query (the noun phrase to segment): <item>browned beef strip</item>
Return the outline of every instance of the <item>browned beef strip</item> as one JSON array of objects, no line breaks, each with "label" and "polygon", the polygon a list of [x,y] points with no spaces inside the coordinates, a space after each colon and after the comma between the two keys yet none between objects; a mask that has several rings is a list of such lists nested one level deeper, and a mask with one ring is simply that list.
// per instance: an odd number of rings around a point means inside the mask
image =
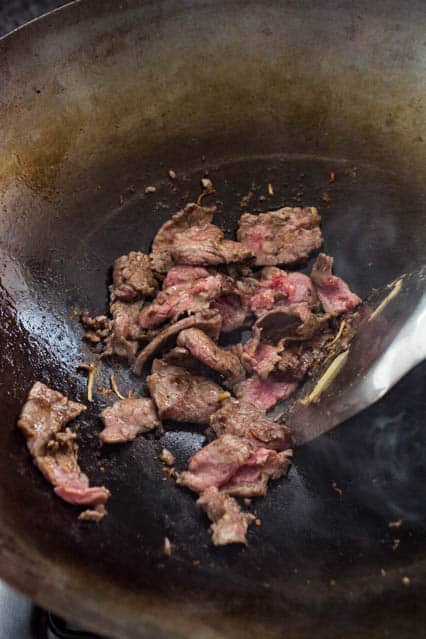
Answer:
[{"label": "browned beef strip", "polygon": [[244,345],[239,344],[234,347],[234,352],[236,352],[247,372],[255,372],[261,379],[266,379],[270,373],[274,370],[277,364],[280,360],[280,354],[283,349],[282,339],[277,345],[272,345],[260,341],[260,331],[255,329],[253,332],[253,337],[247,341]]},{"label": "browned beef strip", "polygon": [[269,481],[278,479],[287,474],[290,467],[293,453],[290,449],[280,452],[264,448],[260,448],[251,456],[244,466],[239,469],[226,485],[221,488],[221,491],[230,495],[249,498],[262,496],[266,495]]},{"label": "browned beef strip", "polygon": [[242,262],[251,258],[253,254],[250,249],[235,241],[223,239],[224,233],[220,228],[212,224],[205,224],[201,226],[194,226],[182,232],[175,235],[171,250],[171,254],[175,264],[199,265],[203,266],[224,264],[238,262]]},{"label": "browned beef strip", "polygon": [[188,283],[192,283],[199,279],[208,277],[209,275],[214,274],[204,267],[196,267],[185,265],[179,265],[171,268],[168,272],[163,282],[163,290],[170,288],[170,287]]},{"label": "browned beef strip", "polygon": [[187,230],[192,226],[202,225],[211,223],[216,207],[202,207],[194,203],[186,204],[184,209],[178,212],[160,228],[153,241],[150,259],[153,270],[160,273],[165,273],[173,266],[173,262],[170,251],[172,244],[177,233]]},{"label": "browned beef strip", "polygon": [[244,297],[237,293],[230,293],[219,297],[211,303],[211,308],[218,311],[222,318],[222,331],[225,333],[233,331],[241,328],[245,325],[248,311],[248,305]]},{"label": "browned beef strip", "polygon": [[208,310],[182,319],[160,331],[141,351],[138,355],[132,369],[136,375],[140,375],[145,364],[158,350],[164,350],[172,345],[180,331],[187,328],[196,327],[210,335],[213,339],[217,339],[220,333],[221,323],[221,317],[216,311]]},{"label": "browned beef strip", "polygon": [[149,257],[145,253],[132,251],[127,255],[121,256],[115,260],[113,268],[113,284],[111,290],[111,301],[118,299],[127,302],[131,302],[145,297],[154,295],[158,287],[158,284],[151,270]]},{"label": "browned beef strip", "polygon": [[241,466],[243,466],[255,451],[256,447],[252,440],[232,435],[224,434],[195,453],[189,461],[188,470],[179,474],[177,483],[185,486],[196,492],[201,493],[209,487],[220,487],[228,483],[231,478]]},{"label": "browned beef strip", "polygon": [[265,379],[261,378],[256,374],[237,385],[234,389],[235,396],[243,402],[251,404],[260,409],[266,411],[273,407],[276,403],[289,397],[296,389],[296,384],[289,380],[284,376],[273,372]]},{"label": "browned beef strip", "polygon": [[181,367],[195,373],[206,373],[207,371],[206,367],[185,348],[177,346],[172,349],[163,355],[163,360],[172,365]]},{"label": "browned beef strip", "polygon": [[237,400],[232,397],[223,401],[219,409],[210,417],[210,426],[218,437],[224,434],[228,434],[233,435],[251,440],[258,446],[274,449],[279,451],[292,447],[292,438],[290,429],[285,425],[274,422],[267,417],[263,410],[259,409],[252,405]]},{"label": "browned beef strip", "polygon": [[295,342],[285,344],[280,357],[277,367],[284,374],[286,378],[292,381],[301,381],[307,373],[311,372],[327,355],[328,351],[324,348],[326,343],[332,339],[333,333],[328,327],[326,327],[310,339],[299,343]]},{"label": "browned beef strip", "polygon": [[320,248],[323,242],[320,227],[320,217],[315,207],[295,208],[285,207],[278,210],[257,215],[249,214],[243,214],[240,219],[237,235],[238,240],[255,254],[257,265],[262,266],[299,263],[307,259],[311,252]]},{"label": "browned beef strip", "polygon": [[68,429],[60,432],[67,423],[76,417],[85,409],[84,405],[71,401],[60,393],[51,389],[40,382],[36,382],[30,390],[27,400],[23,407],[17,425],[23,432],[27,440],[27,445],[36,465],[55,489],[55,493],[63,499],[74,504],[96,505],[105,503],[111,494],[105,487],[90,487],[88,478],[79,468],[77,458],[78,447],[75,442],[76,436]]},{"label": "browned beef strip", "polygon": [[177,340],[177,345],[187,349],[191,354],[205,365],[228,379],[228,383],[232,386],[245,378],[244,370],[237,355],[231,351],[220,347],[205,333],[197,328],[189,328],[179,333]]},{"label": "browned beef strip", "polygon": [[168,320],[175,321],[182,315],[187,313],[190,314],[208,309],[211,301],[220,296],[224,282],[224,277],[219,274],[208,274],[207,277],[199,278],[195,280],[172,286],[160,292],[152,303],[142,309],[139,318],[139,324],[143,329],[147,329],[159,326]]},{"label": "browned beef strip", "polygon": [[315,262],[312,269],[311,276],[313,282],[315,286],[320,300],[323,307],[326,312],[335,316],[352,309],[360,304],[361,300],[356,294],[352,293],[347,284],[340,278],[332,274],[333,258],[321,253]]},{"label": "browned beef strip", "polygon": [[151,374],[147,378],[147,382],[150,393],[154,400],[161,419],[169,419],[180,422],[187,422],[201,424],[208,424],[210,417],[220,406],[220,398],[224,391],[220,386],[208,378],[198,375],[194,375],[182,368],[171,365],[161,360],[154,360]]},{"label": "browned beef strip", "polygon": [[102,411],[100,416],[105,426],[104,430],[99,434],[100,440],[104,443],[119,443],[131,441],[139,434],[147,432],[161,426],[161,422],[159,421],[153,401],[148,398],[128,398],[116,402]]},{"label": "browned beef strip", "polygon": [[213,487],[206,490],[197,501],[198,505],[205,510],[212,524],[210,528],[213,545],[220,546],[235,543],[247,544],[247,531],[248,527],[255,519],[254,515],[242,512],[238,503],[235,499],[225,494],[219,492],[216,488]]},{"label": "browned beef strip", "polygon": [[262,341],[266,341],[276,343],[281,339],[292,340],[299,340],[310,339],[314,334],[318,332],[328,323],[329,315],[317,315],[313,313],[306,304],[301,303],[284,307],[278,307],[263,314],[255,323],[255,328],[259,330]]},{"label": "browned beef strip", "polygon": [[27,440],[28,449],[34,457],[42,454],[52,436],[62,430],[65,425],[87,409],[84,405],[70,400],[57,391],[51,389],[41,382],[36,382],[30,390],[26,401],[22,409],[17,425],[23,432]]},{"label": "browned beef strip", "polygon": [[139,318],[140,312],[143,306],[143,301],[139,301],[128,303],[117,300],[110,305],[110,310],[113,319],[110,323],[110,330],[109,335],[105,340],[105,344],[103,356],[115,355],[121,358],[127,359],[129,364],[133,364],[139,344],[139,340],[145,339],[145,333],[139,324]]}]

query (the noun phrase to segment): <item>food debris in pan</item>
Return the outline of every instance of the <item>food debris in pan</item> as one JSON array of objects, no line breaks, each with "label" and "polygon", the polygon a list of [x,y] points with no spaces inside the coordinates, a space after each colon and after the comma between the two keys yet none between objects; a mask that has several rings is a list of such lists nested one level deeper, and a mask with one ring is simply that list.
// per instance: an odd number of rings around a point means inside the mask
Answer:
[{"label": "food debris in pan", "polygon": [[[225,239],[223,230],[214,223],[215,206],[201,206],[203,198],[216,192],[210,177],[201,179],[202,192],[196,204],[190,203],[171,217],[156,233],[149,256],[136,249],[114,261],[108,314],[92,317],[86,312],[80,314],[86,337],[102,358],[116,357],[138,375],[147,373],[148,396],[126,398],[118,388],[113,372],[110,376],[111,389],[119,399],[99,413],[104,426],[99,436],[103,445],[129,442],[151,431],[161,431],[163,419],[199,425],[209,431],[208,442],[188,460],[187,469],[178,473],[174,468],[175,456],[165,447],[158,456],[169,474],[180,486],[197,494],[197,503],[208,516],[213,545],[246,544],[248,527],[262,521],[242,508],[250,507],[252,498],[266,496],[270,483],[286,476],[293,458],[291,426],[271,418],[268,412],[277,402],[290,398],[315,368],[338,355],[305,401],[316,402],[347,355],[354,310],[362,301],[341,278],[333,274],[333,258],[320,252],[309,275],[298,270],[322,247],[321,217],[316,207],[284,207],[258,214],[244,213],[240,218],[235,239]],[[72,503],[89,507],[79,515],[85,521],[98,521],[105,515],[105,504],[111,494],[105,486],[90,487],[89,480],[78,467],[76,436],[66,425],[86,408],[36,381],[23,408],[18,423],[37,466],[53,485],[57,495]],[[87,400],[92,402],[96,363],[79,365],[88,371]],[[165,536],[163,551],[166,557],[172,553],[171,541]],[[225,347],[220,339],[224,334],[235,337]],[[251,199],[251,192],[240,202],[246,209]],[[269,197],[275,194],[271,182],[266,186]],[[147,186],[144,193],[155,193],[155,186]],[[251,333],[242,343],[241,330]],[[333,489],[341,496],[342,490],[333,482]],[[177,179],[172,169],[167,172],[171,180]],[[344,342],[343,354],[337,347]],[[336,179],[332,171],[328,181]]]}]

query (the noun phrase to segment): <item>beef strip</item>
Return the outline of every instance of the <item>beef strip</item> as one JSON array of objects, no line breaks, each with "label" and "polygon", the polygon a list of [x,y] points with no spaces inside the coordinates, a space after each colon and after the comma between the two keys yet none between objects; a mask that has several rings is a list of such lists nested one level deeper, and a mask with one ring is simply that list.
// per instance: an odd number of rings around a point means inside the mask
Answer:
[{"label": "beef strip", "polygon": [[255,327],[260,333],[262,341],[268,341],[276,344],[281,339],[292,340],[300,340],[309,339],[326,325],[329,319],[329,315],[317,315],[312,312],[305,303],[301,303],[283,307],[278,307],[262,315],[255,323]]},{"label": "beef strip", "polygon": [[290,279],[286,272],[275,267],[266,267],[262,269],[255,293],[251,297],[249,302],[250,308],[258,317],[266,311],[272,309],[275,305],[281,301],[287,300],[295,291],[295,287],[290,283]]},{"label": "beef strip", "polygon": [[118,299],[123,301],[130,302],[154,295],[158,285],[150,267],[150,261],[148,255],[141,252],[132,251],[127,255],[117,258],[114,263],[113,270],[113,284],[111,290],[111,301]]},{"label": "beef strip", "polygon": [[241,328],[245,325],[248,309],[248,305],[244,297],[237,293],[230,293],[219,297],[211,304],[211,308],[217,311],[222,318],[222,332],[227,333]]},{"label": "beef strip", "polygon": [[262,410],[268,410],[273,407],[276,403],[289,397],[296,390],[296,384],[290,381],[283,376],[272,372],[266,379],[262,379],[258,375],[254,375],[237,385],[234,389],[234,393],[242,402],[251,404]]},{"label": "beef strip", "polygon": [[286,379],[290,381],[301,381],[309,372],[313,372],[326,356],[328,352],[325,348],[325,344],[332,338],[332,333],[327,327],[309,340],[298,343],[296,342],[285,344],[278,363],[277,369],[283,373]]},{"label": "beef strip", "polygon": [[211,487],[202,493],[196,503],[205,510],[212,524],[210,527],[213,545],[220,546],[234,543],[247,544],[247,530],[249,525],[255,520],[255,516],[250,513],[246,513],[242,512],[238,503],[234,498],[220,492],[215,487]]},{"label": "beef strip", "polygon": [[290,467],[293,454],[293,450],[287,450],[280,452],[265,448],[258,448],[246,462],[235,474],[226,485],[221,488],[221,491],[233,496],[245,497],[246,498],[257,497],[266,495],[269,481],[278,479],[287,474]]},{"label": "beef strip", "polygon": [[231,478],[246,462],[256,450],[256,445],[250,439],[224,434],[195,453],[189,461],[188,470],[180,473],[177,479],[177,483],[185,486],[196,492],[201,493],[212,486],[218,488],[228,483]]},{"label": "beef strip", "polygon": [[31,389],[21,412],[17,425],[23,432],[27,440],[27,446],[37,466],[47,479],[54,487],[55,493],[63,499],[74,504],[96,505],[105,503],[111,494],[105,487],[90,487],[88,478],[79,468],[77,458],[78,447],[75,442],[76,436],[68,429],[60,432],[68,422],[75,418],[85,410],[85,406],[79,403],[71,401],[61,394],[40,382],[36,382]]},{"label": "beef strip", "polygon": [[220,406],[220,398],[224,393],[223,389],[211,380],[203,376],[193,375],[185,369],[171,365],[161,360],[154,360],[151,373],[147,378],[148,387],[157,407],[160,419],[169,419],[180,422],[187,422],[199,424],[208,424],[210,417]]},{"label": "beef strip", "polygon": [[239,344],[234,347],[234,350],[238,355],[247,372],[255,372],[261,379],[266,379],[270,373],[274,370],[277,364],[280,360],[280,354],[283,348],[282,341],[275,345],[268,344],[260,341],[260,336],[259,331],[255,332],[254,336],[243,345]]},{"label": "beef strip", "polygon": [[215,265],[246,261],[251,258],[253,254],[250,249],[235,241],[223,239],[224,234],[222,229],[212,224],[206,224],[198,226],[193,226],[187,230],[176,234],[170,251],[174,262],[178,264],[199,265],[203,266],[210,265]]},{"label": "beef strip", "polygon": [[223,276],[219,274],[213,275],[209,275],[195,280],[172,286],[160,292],[151,304],[142,309],[139,318],[139,323],[142,328],[146,329],[156,327],[168,320],[175,321],[184,313],[190,314],[208,309],[211,301],[219,296],[222,290],[223,282]]},{"label": "beef strip", "polygon": [[221,317],[216,311],[208,310],[182,319],[160,331],[140,352],[136,359],[132,369],[136,375],[140,375],[145,364],[157,351],[166,349],[172,345],[177,336],[182,330],[193,327],[196,327],[202,330],[214,339],[217,339],[220,333],[221,323]]},{"label": "beef strip", "polygon": [[168,272],[163,282],[163,290],[182,284],[192,283],[199,279],[207,277],[212,274],[210,271],[203,267],[196,267],[184,265],[179,265],[171,268]]},{"label": "beef strip", "polygon": [[287,426],[274,422],[267,417],[263,411],[250,404],[239,401],[233,398],[230,398],[223,401],[219,409],[210,417],[210,425],[212,429],[218,437],[225,434],[233,435],[251,440],[255,444],[264,448],[268,448],[280,451],[288,448],[292,446],[292,442],[291,431]]},{"label": "beef strip", "polygon": [[192,372],[206,374],[208,373],[208,369],[185,348],[177,346],[172,349],[163,355],[163,360],[172,365],[184,368]]},{"label": "beef strip", "polygon": [[178,346],[185,348],[196,358],[206,366],[227,378],[227,383],[231,386],[241,381],[245,378],[244,370],[237,355],[231,351],[220,347],[205,333],[197,328],[189,328],[179,333],[177,340]]},{"label": "beef strip", "polygon": [[159,421],[153,401],[147,398],[128,398],[116,402],[102,411],[100,416],[105,426],[104,430],[99,434],[100,440],[104,443],[119,443],[131,441],[139,434],[147,432],[161,426],[161,422]]},{"label": "beef strip", "polygon": [[311,277],[317,291],[320,300],[323,307],[326,312],[335,316],[345,312],[354,308],[360,304],[361,300],[356,294],[352,293],[347,284],[339,277],[332,275],[333,258],[322,253],[317,258],[312,268]]},{"label": "beef strip", "polygon": [[166,273],[173,265],[173,260],[170,252],[175,236],[179,233],[188,230],[191,226],[204,225],[212,222],[216,207],[203,207],[193,203],[186,205],[184,209],[178,212],[160,228],[153,241],[150,259],[153,270],[159,273]]},{"label": "beef strip", "polygon": [[271,266],[283,264],[294,264],[306,260],[311,252],[320,248],[323,242],[320,227],[320,217],[315,207],[295,208],[285,207],[277,210],[257,215],[249,214],[243,214],[240,219],[237,237],[242,244],[254,252],[257,266]]},{"label": "beef strip", "polygon": [[144,303],[143,300],[130,303],[128,303],[117,300],[110,305],[110,310],[113,319],[110,323],[110,329],[109,334],[105,341],[103,356],[115,355],[121,358],[126,358],[130,366],[133,363],[138,349],[140,340],[146,339],[146,335],[139,325],[139,316]]}]

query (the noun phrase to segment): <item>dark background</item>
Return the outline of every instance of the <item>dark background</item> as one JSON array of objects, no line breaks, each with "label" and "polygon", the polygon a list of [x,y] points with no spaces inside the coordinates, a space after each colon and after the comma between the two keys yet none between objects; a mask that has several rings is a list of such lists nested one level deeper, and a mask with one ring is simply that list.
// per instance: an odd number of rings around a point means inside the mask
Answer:
[{"label": "dark background", "polygon": [[4,35],[22,24],[62,5],[66,4],[66,0],[2,0],[0,3],[0,36]]}]

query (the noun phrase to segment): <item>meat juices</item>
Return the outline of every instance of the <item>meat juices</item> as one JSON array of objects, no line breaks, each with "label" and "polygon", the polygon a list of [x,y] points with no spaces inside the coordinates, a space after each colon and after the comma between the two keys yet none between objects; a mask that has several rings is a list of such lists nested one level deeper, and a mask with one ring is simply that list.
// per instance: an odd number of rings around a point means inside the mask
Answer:
[{"label": "meat juices", "polygon": [[54,486],[54,490],[57,495],[70,503],[78,505],[100,506],[105,504],[111,493],[104,486],[90,487],[88,478],[79,468],[77,458],[78,448],[75,441],[77,436],[68,429],[62,430],[68,422],[74,419],[85,410],[85,406],[76,402],[69,400],[60,393],[51,389],[40,382],[36,382],[31,388],[18,420],[18,426],[23,432],[27,440],[27,445],[36,465],[50,483]]}]

